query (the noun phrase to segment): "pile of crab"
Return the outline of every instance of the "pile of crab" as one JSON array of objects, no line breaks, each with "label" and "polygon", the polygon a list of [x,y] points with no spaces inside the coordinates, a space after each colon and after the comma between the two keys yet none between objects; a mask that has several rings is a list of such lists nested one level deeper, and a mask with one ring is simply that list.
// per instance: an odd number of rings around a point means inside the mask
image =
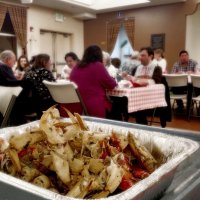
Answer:
[{"label": "pile of crab", "polygon": [[41,116],[39,128],[28,128],[25,133],[14,135],[9,139],[9,146],[6,147],[3,140],[0,140],[0,169],[4,172],[39,186],[70,197],[81,198],[104,198],[110,195],[116,194],[129,188],[139,181],[146,177],[155,170],[157,166],[157,162],[151,154],[137,139],[133,134],[124,135],[114,131],[110,134],[100,131],[90,131],[83,119],[77,114],[72,115],[68,110],[67,112],[72,122],[66,122],[61,120],[59,112],[55,107],[51,107]]}]

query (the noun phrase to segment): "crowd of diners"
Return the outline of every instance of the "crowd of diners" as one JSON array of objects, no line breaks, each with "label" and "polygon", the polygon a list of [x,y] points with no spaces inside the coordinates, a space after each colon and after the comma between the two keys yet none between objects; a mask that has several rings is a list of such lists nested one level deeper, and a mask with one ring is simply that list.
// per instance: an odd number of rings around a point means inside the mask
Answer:
[{"label": "crowd of diners", "polygon": [[[121,113],[126,111],[127,104],[127,100],[122,98],[108,97],[106,93],[107,89],[113,89],[118,86],[118,81],[124,79],[129,81],[135,85],[146,86],[150,84],[156,84],[160,83],[165,85],[166,89],[166,99],[168,103],[168,107],[166,108],[169,112],[160,118],[164,118],[163,127],[165,127],[165,122],[171,120],[170,104],[169,95],[169,91],[165,80],[162,74],[167,73],[167,62],[161,49],[152,50],[154,49],[147,47],[141,48],[140,51],[136,51],[128,58],[126,62],[122,64],[119,58],[111,58],[107,52],[103,52],[99,46],[95,45],[92,45],[86,48],[81,59],[73,52],[68,52],[65,56],[66,66],[64,66],[61,73],[58,78],[66,79],[75,82],[77,85],[84,103],[90,116],[121,120]],[[30,61],[23,55],[18,58],[16,63],[16,56],[11,50],[6,50],[0,53],[0,85],[5,86],[20,86],[24,89],[17,99],[10,118],[12,126],[27,123],[26,115],[35,112],[40,119],[43,111],[56,104],[52,98],[48,90],[43,83],[43,80],[52,81],[56,82],[56,77],[53,76],[50,56],[46,54],[39,54],[32,57]],[[179,59],[173,66],[171,73],[199,73],[199,67],[197,62],[189,58],[189,54],[185,49],[179,52]],[[143,124],[147,124],[147,111],[141,111],[134,113],[137,123]],[[186,88],[173,88],[173,93],[178,93],[185,92]],[[183,101],[177,101],[180,112],[183,108]],[[198,95],[200,92],[196,91]]]}]

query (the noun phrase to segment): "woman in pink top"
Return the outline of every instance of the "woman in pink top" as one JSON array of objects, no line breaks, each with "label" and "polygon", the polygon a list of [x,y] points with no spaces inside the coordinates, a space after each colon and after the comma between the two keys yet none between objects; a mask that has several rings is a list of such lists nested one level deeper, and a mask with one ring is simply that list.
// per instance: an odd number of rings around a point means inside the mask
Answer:
[{"label": "woman in pink top", "polygon": [[115,88],[117,84],[113,78],[109,75],[106,69],[102,63],[103,58],[102,57],[102,51],[98,46],[94,45],[95,46],[89,46],[85,51],[82,59],[80,63],[75,67],[73,69],[70,76],[70,80],[76,83],[80,92],[81,96],[86,107],[89,115],[97,117],[105,118],[106,117],[106,113],[110,111],[112,106],[106,95],[106,89],[113,89]]}]

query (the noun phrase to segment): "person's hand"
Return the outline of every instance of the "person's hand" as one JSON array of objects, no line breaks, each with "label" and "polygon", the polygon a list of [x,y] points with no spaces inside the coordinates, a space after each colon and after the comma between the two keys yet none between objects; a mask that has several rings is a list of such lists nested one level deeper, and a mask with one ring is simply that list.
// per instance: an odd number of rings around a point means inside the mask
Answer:
[{"label": "person's hand", "polygon": [[22,80],[24,76],[24,72],[20,72],[22,71],[18,72],[15,74],[16,79],[18,80]]},{"label": "person's hand", "polygon": [[135,78],[134,77],[130,75],[126,72],[122,72],[122,73],[121,77],[125,80],[131,81]]},{"label": "person's hand", "polygon": [[134,82],[134,83],[139,85],[142,86],[147,86],[149,84],[148,79],[144,78],[137,78]]},{"label": "person's hand", "polygon": [[126,78],[128,75],[129,74],[125,71],[123,71],[119,74],[123,79],[127,79]]},{"label": "person's hand", "polygon": [[143,86],[148,85],[148,81],[145,79],[140,79],[140,81],[139,79],[137,83]]},{"label": "person's hand", "polygon": [[143,76],[138,76],[138,78],[143,79],[150,79],[151,77],[147,75],[141,75]]}]

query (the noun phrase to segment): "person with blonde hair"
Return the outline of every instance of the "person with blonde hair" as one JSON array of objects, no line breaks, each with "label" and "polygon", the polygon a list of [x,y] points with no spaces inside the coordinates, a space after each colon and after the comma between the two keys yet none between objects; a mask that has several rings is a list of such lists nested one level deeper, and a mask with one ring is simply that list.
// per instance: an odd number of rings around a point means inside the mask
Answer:
[{"label": "person with blonde hair", "polygon": [[167,71],[167,62],[165,58],[164,59],[164,54],[162,49],[158,49],[154,50],[154,56],[153,63],[157,66],[161,67],[163,73],[166,73]]},{"label": "person with blonde hair", "polygon": [[118,73],[118,69],[114,66],[113,66],[111,62],[111,58],[109,54],[109,53],[103,51],[102,54],[103,52],[103,63],[106,68],[108,72],[111,77],[116,78]]}]

